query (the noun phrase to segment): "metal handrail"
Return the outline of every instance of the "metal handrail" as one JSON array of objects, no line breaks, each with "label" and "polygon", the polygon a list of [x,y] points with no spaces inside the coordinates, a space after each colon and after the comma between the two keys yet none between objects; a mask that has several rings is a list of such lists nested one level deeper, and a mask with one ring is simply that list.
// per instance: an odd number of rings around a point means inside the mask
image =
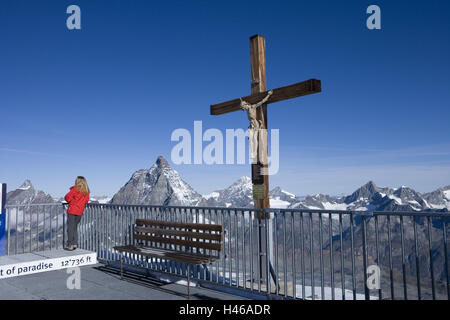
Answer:
[{"label": "metal handrail", "polygon": [[[219,207],[197,206],[193,207],[189,206],[176,206],[141,204],[119,204],[103,203],[105,204],[97,203],[88,203],[87,206],[118,207],[116,206],[125,207],[133,207],[156,208],[175,208],[179,209],[192,208],[204,210],[214,209],[217,210],[236,210],[241,211],[264,212],[270,213],[277,212],[296,212],[301,213],[342,214],[367,215],[367,216],[391,214],[396,215],[409,215],[428,216],[443,217],[450,216],[450,212],[424,211],[383,211],[361,210],[337,210],[315,209],[281,208],[258,209],[245,207]],[[27,204],[22,204],[16,205],[6,204],[5,208],[12,208],[25,206],[29,207],[48,206],[67,206],[67,203],[29,203]]]},{"label": "metal handrail", "polygon": [[[88,204],[79,227],[79,247],[97,252],[99,259],[106,262],[119,262],[119,256],[112,246],[133,243],[133,226],[135,218],[146,218],[186,222],[218,223],[224,225],[224,249],[219,260],[211,266],[204,266],[194,269],[196,281],[287,298],[320,299],[450,299],[448,260],[447,226],[450,214],[443,212],[400,212],[299,209],[264,209],[244,208],[114,204]],[[67,204],[46,204],[6,205],[7,255],[59,248],[64,245],[66,228],[65,211]],[[185,275],[186,265],[127,254],[127,263],[172,275]],[[369,272],[374,266],[380,269],[379,288],[368,287],[367,282],[377,275]],[[264,219],[258,220],[253,212],[268,212]],[[259,235],[263,241],[257,241]]]}]

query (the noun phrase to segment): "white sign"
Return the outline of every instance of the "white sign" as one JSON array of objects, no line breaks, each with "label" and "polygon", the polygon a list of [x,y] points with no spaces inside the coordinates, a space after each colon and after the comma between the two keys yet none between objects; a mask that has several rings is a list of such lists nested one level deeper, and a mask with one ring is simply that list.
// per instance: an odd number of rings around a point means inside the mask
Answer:
[{"label": "white sign", "polygon": [[76,255],[64,257],[54,258],[47,258],[47,259],[31,261],[27,262],[23,262],[0,266],[0,279],[26,275],[42,272],[51,271],[68,268],[78,267],[95,264],[97,263],[97,253],[86,253],[84,254]]}]

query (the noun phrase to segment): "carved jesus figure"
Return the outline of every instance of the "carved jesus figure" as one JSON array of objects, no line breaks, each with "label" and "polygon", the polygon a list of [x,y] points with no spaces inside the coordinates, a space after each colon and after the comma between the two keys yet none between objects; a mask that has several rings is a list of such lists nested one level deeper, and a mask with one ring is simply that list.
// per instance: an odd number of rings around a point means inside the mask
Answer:
[{"label": "carved jesus figure", "polygon": [[241,99],[241,108],[247,111],[247,115],[250,122],[248,129],[249,133],[249,139],[251,151],[251,155],[252,163],[258,163],[267,164],[267,160],[264,155],[265,145],[267,133],[267,129],[261,129],[262,125],[262,121],[257,119],[257,108],[266,102],[272,94],[274,92],[269,91],[267,95],[263,100],[256,104],[252,105],[248,103]]},{"label": "carved jesus figure", "polygon": [[249,135],[249,139],[251,154],[252,163],[258,163],[258,150],[259,132],[262,124],[261,120],[257,120],[256,113],[257,107],[248,104],[244,102],[243,105],[243,109],[247,111],[247,115],[250,122],[248,129]]}]

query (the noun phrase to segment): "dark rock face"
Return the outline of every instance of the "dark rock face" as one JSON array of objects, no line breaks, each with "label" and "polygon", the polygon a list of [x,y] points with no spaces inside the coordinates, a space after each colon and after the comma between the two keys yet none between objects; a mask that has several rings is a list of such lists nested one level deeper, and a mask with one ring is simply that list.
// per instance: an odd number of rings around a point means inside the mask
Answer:
[{"label": "dark rock face", "polygon": [[434,204],[440,206],[445,206],[445,205],[449,200],[450,202],[450,185],[442,188],[440,188],[432,192],[424,194],[423,197],[428,203]]},{"label": "dark rock face", "polygon": [[160,156],[154,165],[149,169],[142,169],[135,172],[127,183],[112,198],[111,203],[116,204],[144,204],[161,205],[204,206],[207,204],[205,199],[199,194],[188,184],[183,180],[175,170],[171,168],[167,161],[164,157]]},{"label": "dark rock face", "polygon": [[13,205],[34,204],[53,203],[56,201],[49,195],[44,193],[43,191],[37,190],[34,188],[30,180],[26,180],[18,189],[11,191],[7,193],[6,202],[9,205]]},{"label": "dark rock face", "polygon": [[357,201],[360,199],[372,199],[372,198],[376,193],[380,191],[380,187],[379,189],[372,181],[369,181],[369,182],[357,190],[349,196],[345,197],[344,203],[348,204]]}]

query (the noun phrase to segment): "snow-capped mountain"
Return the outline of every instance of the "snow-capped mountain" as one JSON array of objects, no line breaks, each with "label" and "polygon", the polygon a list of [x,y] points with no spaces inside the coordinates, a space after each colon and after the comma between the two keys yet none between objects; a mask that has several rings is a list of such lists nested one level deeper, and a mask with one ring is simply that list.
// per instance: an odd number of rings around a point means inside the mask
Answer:
[{"label": "snow-capped mountain", "polygon": [[[241,207],[239,208],[253,207],[253,201],[252,182],[250,178],[245,175],[230,186],[224,189],[215,191],[203,197],[207,200],[208,206],[225,207]],[[293,194],[284,190],[279,187],[277,187],[270,191],[270,203],[272,208],[286,208],[296,201],[301,200]]]},{"label": "snow-capped mountain", "polygon": [[105,204],[110,203],[110,202],[112,198],[107,196],[91,196],[89,200],[89,203],[98,204]]},{"label": "snow-capped mountain", "polygon": [[112,198],[111,203],[116,204],[143,204],[166,205],[201,206],[206,205],[206,200],[181,178],[177,171],[171,168],[167,161],[164,157],[159,156],[155,164],[149,169],[142,169],[135,172],[130,179]]},{"label": "snow-capped mountain", "polygon": [[[399,188],[378,187],[374,182],[370,181],[349,195],[339,197],[321,194],[311,195],[304,197],[297,196],[279,187],[276,187],[270,191],[270,202],[272,208],[286,208],[309,209],[323,210],[382,211],[397,211],[450,210],[450,186],[445,187],[429,193],[422,194],[410,188],[403,186]],[[252,183],[250,177],[242,177],[230,186],[224,189],[215,191],[209,194],[204,196],[209,206],[228,207],[253,207],[252,188]]]},{"label": "snow-capped mountain", "polygon": [[250,177],[242,177],[230,186],[224,189],[215,191],[208,195],[203,196],[207,201],[208,206],[227,207],[248,207],[253,205],[252,187],[252,183]]},{"label": "snow-capped mountain", "polygon": [[30,180],[25,180],[23,184],[18,188],[7,193],[6,200],[7,205],[18,205],[34,203],[51,203],[56,202],[50,195],[46,194],[42,191],[35,189]]},{"label": "snow-capped mountain", "polygon": [[394,189],[385,187],[384,188],[376,186],[374,182],[370,181],[348,196],[342,197],[334,197],[326,195],[321,195],[309,196],[302,200],[292,204],[289,208],[302,208],[332,210],[344,210],[365,211],[369,210],[378,211],[399,211],[450,210],[450,186],[439,189],[430,193],[421,194],[410,188],[403,186]]},{"label": "snow-capped mountain", "polygon": [[437,189],[438,190],[428,193],[424,194],[423,197],[424,200],[426,205],[434,209],[442,209],[447,208],[445,209],[450,210],[450,205],[449,207],[450,199],[450,185],[445,187]]},{"label": "snow-capped mountain", "polygon": [[300,198],[289,192],[284,190],[279,187],[275,187],[275,188],[271,190],[269,194],[270,202],[270,206],[273,208],[286,208],[290,206],[297,201],[300,201]]}]

